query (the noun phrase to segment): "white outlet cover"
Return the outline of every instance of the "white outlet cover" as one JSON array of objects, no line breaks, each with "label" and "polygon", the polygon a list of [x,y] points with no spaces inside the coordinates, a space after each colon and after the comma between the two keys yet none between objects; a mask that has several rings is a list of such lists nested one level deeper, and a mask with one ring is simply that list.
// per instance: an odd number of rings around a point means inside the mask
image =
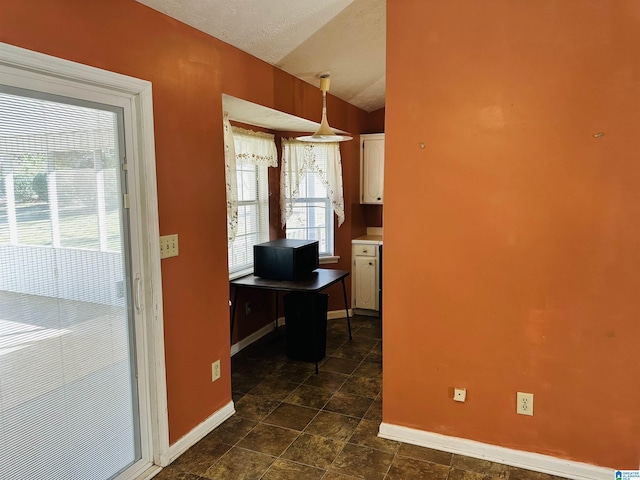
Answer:
[{"label": "white outlet cover", "polygon": [[219,379],[221,375],[220,366],[220,360],[216,360],[216,361],[212,363],[212,382],[214,382]]},{"label": "white outlet cover", "polygon": [[461,402],[465,402],[466,398],[466,388],[454,388],[454,394],[453,399],[456,401]]},{"label": "white outlet cover", "polygon": [[534,404],[533,393],[517,392],[517,398],[516,413],[521,415],[534,416],[533,410]]}]

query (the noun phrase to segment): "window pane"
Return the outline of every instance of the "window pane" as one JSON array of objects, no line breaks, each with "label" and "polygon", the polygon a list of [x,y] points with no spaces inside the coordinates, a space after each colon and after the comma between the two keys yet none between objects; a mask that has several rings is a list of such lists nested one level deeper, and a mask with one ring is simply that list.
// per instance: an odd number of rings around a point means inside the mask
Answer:
[{"label": "window pane", "polygon": [[238,211],[238,228],[234,242],[229,242],[228,249],[229,272],[232,273],[248,269],[253,267],[253,245],[264,242],[268,240],[268,177],[267,168],[262,166],[244,165],[238,164],[237,169],[238,193],[239,200]]},{"label": "window pane", "polygon": [[4,160],[3,170],[6,170],[4,190],[4,194],[1,200],[8,212],[10,198],[8,196],[13,195],[13,207],[15,211],[15,226],[17,233],[17,242],[22,244],[48,246],[52,244],[51,227],[49,217],[49,207],[46,176],[47,164],[46,154],[39,153],[8,154]]},{"label": "window pane", "polygon": [[[89,251],[106,245],[106,229],[99,226],[98,205],[121,205],[118,187],[114,191],[115,201],[104,197],[100,163],[95,161],[107,143],[115,150],[121,131],[115,129],[117,113],[31,97],[4,94],[5,86],[0,85],[0,247],[0,435],[0,478],[112,478],[142,456],[138,420],[137,381],[131,368],[135,363],[129,289],[125,287],[128,274],[127,259],[123,254]],[[113,233],[125,241],[126,229]],[[102,130],[103,118],[110,127]]]},{"label": "window pane", "polygon": [[2,171],[2,163],[0,159],[0,245],[4,244],[8,244],[10,241],[9,226],[9,222],[7,202],[6,188],[5,186],[6,180],[5,176]]},{"label": "window pane", "polygon": [[[2,95],[2,109],[12,115],[13,121],[4,123],[0,136],[0,243],[20,245],[47,246],[99,250],[121,250],[121,221],[119,211],[121,197],[119,187],[119,163],[116,158],[117,147],[114,143],[116,124],[115,116],[110,112],[68,105],[64,106],[11,95]],[[56,117],[56,122],[49,122],[45,129],[43,119]]]},{"label": "window pane", "polygon": [[[60,230],[60,243],[62,247],[94,249],[99,250],[98,220],[95,171],[93,165],[85,166],[81,163],[73,162],[74,154],[62,160],[66,163],[77,163],[55,172],[58,195]],[[82,152],[70,152],[80,156]],[[87,157],[87,164],[91,161]]]},{"label": "window pane", "polygon": [[237,172],[238,194],[238,201],[256,201],[258,192],[257,185],[257,178],[256,167],[252,167],[248,170],[246,166],[242,169],[238,168]]},{"label": "window pane", "polygon": [[319,254],[324,255],[333,255],[333,212],[327,191],[315,169],[327,172],[327,145],[314,144],[312,148],[315,159],[315,167],[308,169],[301,179],[298,198],[296,199],[292,209],[292,216],[287,220],[286,231],[286,238],[319,240]]},{"label": "window pane", "polygon": [[98,182],[102,182],[102,187],[104,192],[106,221],[107,245],[107,250],[119,253],[122,249],[122,241],[120,233],[122,231],[120,209],[120,200],[122,197],[120,186],[119,171],[119,164],[115,150],[106,150],[102,152],[103,156],[103,167]]},{"label": "window pane", "polygon": [[259,162],[276,151],[273,136],[269,138],[263,134],[255,134],[243,130],[240,132],[234,128],[234,143],[236,155],[236,178],[238,197],[238,226],[235,240],[229,243],[229,272],[233,273],[246,270],[250,270],[253,266],[253,245],[269,240],[268,184],[268,170],[266,164]]},{"label": "window pane", "polygon": [[293,208],[293,213],[287,223],[286,234],[287,238],[296,239],[319,240],[319,252],[323,254],[327,254],[331,253],[328,242],[331,217],[327,217],[332,213],[327,199],[320,201],[315,201],[311,199],[298,199]]}]

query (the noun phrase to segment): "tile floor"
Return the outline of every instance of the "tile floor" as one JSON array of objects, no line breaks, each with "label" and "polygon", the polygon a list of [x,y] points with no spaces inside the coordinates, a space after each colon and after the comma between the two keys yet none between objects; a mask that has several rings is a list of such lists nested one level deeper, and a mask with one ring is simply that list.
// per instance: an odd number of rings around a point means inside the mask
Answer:
[{"label": "tile floor", "polygon": [[313,365],[287,360],[284,326],[232,357],[232,391],[237,413],[178,458],[155,478],[159,480],[198,480],[202,479],[263,480],[347,480],[351,479],[384,480],[554,480],[559,478],[490,462],[377,438],[382,409],[381,392],[382,368],[380,320],[376,318],[357,316],[352,319],[353,339],[349,341],[345,319],[329,321],[327,337],[327,355],[321,364],[319,374],[313,374]]}]

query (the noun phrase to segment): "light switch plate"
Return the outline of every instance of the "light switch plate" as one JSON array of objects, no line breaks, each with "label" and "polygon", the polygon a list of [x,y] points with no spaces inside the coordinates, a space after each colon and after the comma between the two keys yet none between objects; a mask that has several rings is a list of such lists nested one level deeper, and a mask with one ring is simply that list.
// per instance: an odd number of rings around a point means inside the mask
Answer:
[{"label": "light switch plate", "polygon": [[160,236],[160,258],[162,259],[170,257],[178,256],[178,234],[171,234],[173,235]]}]

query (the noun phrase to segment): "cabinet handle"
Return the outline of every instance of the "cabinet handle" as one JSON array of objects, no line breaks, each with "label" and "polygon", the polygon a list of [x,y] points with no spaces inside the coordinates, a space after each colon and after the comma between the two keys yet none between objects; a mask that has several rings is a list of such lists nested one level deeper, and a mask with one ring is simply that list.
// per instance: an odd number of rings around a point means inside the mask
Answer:
[{"label": "cabinet handle", "polygon": [[377,200],[380,201],[381,199],[381,197],[378,197]]},{"label": "cabinet handle", "polygon": [[369,262],[369,265],[372,266],[372,262]]},{"label": "cabinet handle", "polygon": [[362,249],[362,251],[363,253],[367,253],[367,249]]}]

